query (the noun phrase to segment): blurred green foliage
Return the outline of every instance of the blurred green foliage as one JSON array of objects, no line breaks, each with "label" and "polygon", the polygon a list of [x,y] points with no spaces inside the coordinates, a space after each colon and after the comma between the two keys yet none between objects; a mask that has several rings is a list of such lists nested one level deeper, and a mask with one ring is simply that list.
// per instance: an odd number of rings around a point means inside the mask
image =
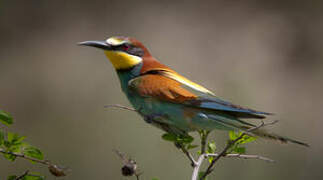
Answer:
[{"label": "blurred green foliage", "polygon": [[242,136],[243,132],[230,131],[229,134],[229,141],[234,141],[241,136],[243,137],[240,139],[232,145],[232,146],[228,151],[228,153],[232,153],[245,154],[246,150],[246,148],[242,146],[241,145],[252,142],[256,140],[256,137],[245,135]]},{"label": "blurred green foliage", "polygon": [[162,135],[162,139],[166,140],[167,141],[173,142],[178,145],[179,145],[188,150],[193,149],[197,147],[199,146],[197,145],[195,145],[191,143],[195,140],[194,139],[193,137],[188,135],[189,136],[179,136],[174,134],[168,133],[166,133]]},{"label": "blurred green foliage", "polygon": [[[36,147],[31,145],[25,141],[26,137],[10,131],[6,131],[0,128],[0,151],[7,160],[14,162],[18,156],[29,160],[33,163],[41,162],[35,160],[43,160],[44,156],[42,152]],[[229,142],[235,142],[229,149],[226,153],[237,153],[242,154],[246,152],[246,148],[241,146],[241,145],[252,142],[257,138],[250,136],[246,135],[241,132],[229,131]],[[173,142],[177,146],[183,148],[188,151],[199,146],[191,143],[195,140],[192,136],[186,135],[188,136],[177,135],[169,133],[162,134],[162,140]],[[7,180],[14,180],[18,179],[25,180],[43,180],[46,178],[36,173],[30,174],[27,170],[24,174],[19,176],[13,175],[8,176]],[[206,147],[203,147],[203,142],[206,143],[206,139],[209,132],[204,132],[201,137],[201,146],[206,149],[201,149],[208,154],[212,154],[216,153],[217,148],[215,141],[208,141]],[[10,114],[0,109],[0,122],[7,127],[13,123],[13,119]],[[207,161],[211,164],[214,159],[214,156],[209,156]],[[57,166],[49,164],[48,163],[50,172],[53,172],[52,168]],[[199,178],[206,172],[199,172]],[[201,155],[201,151],[195,152],[199,155]],[[156,178],[152,178],[152,180],[159,180]],[[234,141],[239,138],[237,142]],[[43,164],[46,164],[45,160]],[[57,168],[55,168],[55,173]]]},{"label": "blurred green foliage", "polygon": [[[224,156],[231,153],[244,154],[246,151],[246,147],[242,146],[248,143],[252,142],[256,140],[256,137],[253,137],[246,134],[240,131],[236,132],[237,131],[229,131],[229,139],[227,144],[228,150],[226,147],[223,151],[225,152],[218,153],[218,156],[223,156],[219,154],[225,153],[224,154]],[[172,142],[177,146],[184,149],[183,152],[186,151],[196,148],[199,145],[194,145],[191,143],[195,140],[194,139],[193,137],[188,135],[186,136],[177,135],[169,133],[166,133],[162,135],[162,139]],[[215,141],[207,141],[207,136],[208,136],[210,132],[206,131],[200,131],[199,133],[201,141],[201,150],[196,151],[196,154],[200,156],[202,155],[202,152],[205,152],[207,154],[216,154],[217,148]],[[211,167],[213,165],[212,161],[216,161],[215,156],[208,156],[208,161]],[[200,171],[198,176],[200,180],[201,179],[205,173],[204,171]]]},{"label": "blurred green foliage", "polygon": [[33,174],[27,174],[22,177],[16,176],[17,175],[8,176],[7,180],[18,180],[16,179],[23,180],[45,180],[45,177],[40,175],[36,175],[37,173]]},{"label": "blurred green foliage", "polygon": [[[26,137],[10,131],[5,131],[4,129],[0,128],[0,151],[3,155],[4,158],[10,161],[15,161],[17,157],[22,157],[33,158],[39,160],[43,160],[44,156],[42,152],[36,147],[31,145],[25,141]],[[26,180],[40,180],[45,179],[43,176],[26,173],[22,177],[14,175],[8,176],[7,180],[13,180],[17,179]],[[0,110],[0,121],[2,125],[8,126],[12,124],[13,124],[13,120],[12,116],[8,113],[2,110]],[[30,159],[29,159],[32,163],[36,162]]]},{"label": "blurred green foliage", "polygon": [[13,123],[13,119],[10,114],[2,110],[0,110],[0,122],[5,125],[8,126],[12,124]]}]

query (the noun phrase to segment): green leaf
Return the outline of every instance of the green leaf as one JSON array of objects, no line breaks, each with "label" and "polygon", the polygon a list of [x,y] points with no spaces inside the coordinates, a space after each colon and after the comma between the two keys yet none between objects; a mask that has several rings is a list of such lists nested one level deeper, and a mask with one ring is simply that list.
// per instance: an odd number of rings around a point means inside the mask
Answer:
[{"label": "green leaf", "polygon": [[7,135],[7,139],[10,144],[14,144],[16,145],[21,143],[25,138],[25,136],[21,136],[16,133],[8,132]]},{"label": "green leaf", "polygon": [[231,131],[229,131],[229,138],[230,140],[234,140],[238,138],[241,134],[241,132]]},{"label": "green leaf", "polygon": [[162,139],[167,140],[165,141],[169,141],[176,142],[177,138],[177,136],[173,134],[167,133],[166,133],[162,135]]},{"label": "green leaf", "polygon": [[11,146],[11,142],[10,144],[9,142],[5,140],[4,143],[3,143],[6,148],[9,148]]},{"label": "green leaf", "polygon": [[17,178],[17,176],[15,175],[10,175],[12,176],[8,176],[7,179],[8,180],[16,180]]},{"label": "green leaf", "polygon": [[193,142],[194,138],[191,136],[180,136],[177,138],[177,142],[183,143],[187,144]]},{"label": "green leaf", "polygon": [[[4,140],[4,146],[6,147],[6,151],[10,152],[21,153],[22,148],[24,144],[22,141],[23,141],[25,137],[23,136],[19,136],[18,134],[10,132],[8,132],[7,135],[7,140]],[[11,156],[13,155],[9,155],[5,157],[10,160],[14,160],[15,159]]]},{"label": "green leaf", "polygon": [[16,156],[11,154],[4,153],[3,156],[8,160],[13,162],[16,158]]},{"label": "green leaf", "polygon": [[235,152],[239,154],[244,154],[246,152],[246,148],[244,147],[238,147],[234,149]]},{"label": "green leaf", "polygon": [[10,144],[13,140],[15,135],[15,134],[11,132],[8,132],[7,135],[7,139]]},{"label": "green leaf", "polygon": [[5,125],[8,126],[12,124],[13,124],[13,119],[10,114],[2,110],[0,110],[0,122]]},{"label": "green leaf", "polygon": [[213,163],[212,162],[214,158],[215,157],[210,156],[208,159],[209,163]]},{"label": "green leaf", "polygon": [[245,154],[246,150],[246,148],[244,147],[242,147],[238,144],[236,144],[232,147],[231,148],[229,151],[231,153]]},{"label": "green leaf", "polygon": [[[198,179],[201,179],[202,177],[205,173],[204,171],[200,171],[198,175]],[[202,179],[205,180],[207,180],[207,178]]]},{"label": "green leaf", "polygon": [[[236,144],[242,144],[249,143],[256,140],[256,137],[251,136],[247,135],[244,135],[241,139],[236,142]],[[240,132],[230,131],[229,134],[229,139],[232,141],[236,140],[238,138],[242,135],[242,132]]]},{"label": "green leaf", "polygon": [[43,154],[40,150],[35,147],[31,146],[25,148],[23,153],[25,154],[23,155],[27,155],[26,156],[35,158],[41,160],[44,158],[43,155]]},{"label": "green leaf", "polygon": [[254,141],[258,138],[246,135],[239,141],[242,141],[238,143],[242,144],[249,143]]},{"label": "green leaf", "polygon": [[166,133],[162,135],[162,139],[164,139],[164,140],[178,143],[183,144],[188,144],[190,143],[195,139],[191,136],[178,136],[174,134],[168,133]]},{"label": "green leaf", "polygon": [[44,180],[46,179],[42,176],[29,174],[25,176],[21,179],[24,180]]},{"label": "green leaf", "polygon": [[155,177],[153,178],[151,179],[153,180],[159,180],[159,179]]},{"label": "green leaf", "polygon": [[3,133],[2,129],[0,129],[0,147],[3,143],[4,145],[4,131]]},{"label": "green leaf", "polygon": [[20,145],[12,145],[8,148],[7,149],[8,152],[21,153],[22,146]]},{"label": "green leaf", "polygon": [[208,147],[207,152],[210,153],[215,153],[216,150],[216,146],[215,142],[208,142],[207,149]]},{"label": "green leaf", "polygon": [[197,147],[198,147],[198,145],[194,145],[190,144],[187,146],[187,150],[193,149]]}]

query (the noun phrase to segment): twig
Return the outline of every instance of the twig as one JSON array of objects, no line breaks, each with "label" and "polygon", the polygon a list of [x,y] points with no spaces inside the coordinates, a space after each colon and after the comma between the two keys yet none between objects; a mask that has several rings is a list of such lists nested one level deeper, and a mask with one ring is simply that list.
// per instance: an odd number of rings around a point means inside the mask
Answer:
[{"label": "twig", "polygon": [[25,154],[20,154],[12,152],[8,151],[10,152],[5,151],[4,149],[0,149],[0,153],[12,155],[16,157],[17,157],[33,161],[41,164],[48,165],[48,166],[52,164],[47,160],[41,160],[34,158],[23,155]]},{"label": "twig", "polygon": [[[47,166],[51,174],[57,177],[64,176],[66,176],[66,170],[70,170],[71,169],[63,168],[62,168],[52,163],[48,160],[42,160],[34,158],[27,156],[23,155],[25,154],[16,153],[8,151],[8,152],[3,149],[0,148],[0,153],[12,155],[16,157],[28,160],[42,164]],[[28,173],[26,170],[27,174],[23,175],[26,176]],[[19,178],[22,179],[23,177]],[[20,179],[15,179],[18,180]]]},{"label": "twig", "polygon": [[201,154],[198,159],[195,167],[194,167],[191,180],[196,180],[198,179],[198,175],[200,167],[201,167],[202,163],[204,160],[205,159],[207,158],[206,154]]},{"label": "twig", "polygon": [[[188,157],[191,162],[192,167],[195,167],[196,166],[196,162],[195,162],[194,158],[183,145],[179,144],[174,144],[182,150],[184,154]],[[118,108],[126,110],[134,111],[137,112],[137,110],[133,108],[118,104],[113,104],[111,105],[106,105],[103,107],[108,108]],[[204,146],[203,150],[204,148],[205,150],[206,138],[209,132],[208,130],[207,133],[203,136],[204,138]],[[116,150],[113,150],[119,155],[120,157],[120,152]],[[137,180],[139,177],[138,175]]]},{"label": "twig", "polygon": [[142,172],[138,172],[137,165],[137,163],[133,160],[129,158],[126,157],[126,155],[115,149],[116,150],[113,150],[120,158],[122,160],[123,166],[121,170],[123,176],[133,176],[133,174],[136,178],[138,180],[140,179],[140,174],[141,176]]},{"label": "twig", "polygon": [[104,108],[118,108],[127,110],[131,111],[135,111],[136,113],[137,110],[133,108],[118,104],[112,104],[110,105],[105,105]]},{"label": "twig", "polygon": [[[222,157],[230,158],[234,158],[251,159],[255,159],[262,160],[267,162],[271,162],[271,163],[275,162],[275,161],[269,158],[257,155],[253,155],[237,154],[227,154]],[[192,180],[196,180],[198,177],[198,175],[199,169],[202,164],[203,160],[209,157],[217,157],[220,155],[217,153],[213,153],[215,154],[204,154],[200,155],[196,163],[196,167],[195,165],[192,176]]]},{"label": "twig", "polygon": [[[219,155],[214,158],[208,167],[206,171],[202,176],[200,179],[200,180],[204,180],[206,176],[210,174],[213,170],[213,167],[216,162],[223,156],[225,156],[226,153],[229,148],[233,146],[236,142],[243,138],[245,134],[245,133],[246,132],[242,133],[239,137],[232,141],[229,141],[225,148],[223,150]],[[261,122],[263,123],[258,126],[254,127],[253,127],[247,130],[247,132],[250,132],[263,126],[264,124],[264,122]]]},{"label": "twig", "polygon": [[206,142],[208,136],[210,132],[211,131],[207,131],[204,130],[200,131],[201,145],[201,154],[205,154],[206,144],[207,140]]},{"label": "twig", "polygon": [[200,180],[204,180],[206,177],[208,175],[215,169],[213,168],[216,162],[222,157],[226,156],[228,150],[237,142],[250,132],[251,132],[265,126],[274,124],[279,121],[275,121],[265,124],[262,120],[262,123],[260,125],[250,128],[244,132],[237,138],[234,140],[228,142],[226,146],[212,161],[208,167],[206,171],[202,176],[200,179]]},{"label": "twig", "polygon": [[15,180],[19,180],[23,178],[28,175],[29,171],[30,170],[26,170],[23,174],[16,178],[15,179]]},{"label": "twig", "polygon": [[[208,174],[209,175],[214,169],[214,166],[217,161],[222,157],[233,157],[247,159],[256,159],[263,160],[269,162],[274,162],[274,160],[262,156],[256,155],[232,154],[227,154],[227,151],[236,143],[240,140],[246,135],[253,131],[265,126],[274,124],[278,122],[279,121],[274,121],[266,124],[263,122],[258,126],[253,127],[243,132],[239,137],[234,140],[228,142],[225,148],[218,154],[217,153],[213,154],[205,154],[206,144],[207,137],[210,132],[211,131],[202,131],[200,132],[201,140],[201,154],[198,159],[199,160],[195,161],[194,157],[190,154],[186,148],[180,144],[176,144],[176,146],[180,148],[183,152],[189,159],[193,168],[192,180],[197,180],[200,167],[203,162],[206,158],[211,156],[215,157],[210,164],[205,172],[200,179],[200,180],[204,180]],[[133,108],[118,104],[113,104],[111,105],[107,105],[103,107],[108,108],[118,108],[126,110],[133,111],[137,112],[137,110]],[[135,174],[137,180],[139,180],[139,175],[141,174]],[[119,156],[121,155],[116,151]]]},{"label": "twig", "polygon": [[[30,176],[29,177],[29,178],[26,178],[29,179],[32,177],[36,177],[36,179],[44,179],[44,177],[39,175],[34,174],[30,174],[29,171],[28,169],[27,171],[23,172],[25,173],[13,180],[21,180],[25,179],[26,176]],[[32,178],[30,179],[34,179],[35,178]]]},{"label": "twig", "polygon": [[193,167],[197,166],[197,163],[194,159],[194,158],[185,147],[181,144],[174,144],[178,147],[179,147],[188,158],[191,162],[191,166]]}]

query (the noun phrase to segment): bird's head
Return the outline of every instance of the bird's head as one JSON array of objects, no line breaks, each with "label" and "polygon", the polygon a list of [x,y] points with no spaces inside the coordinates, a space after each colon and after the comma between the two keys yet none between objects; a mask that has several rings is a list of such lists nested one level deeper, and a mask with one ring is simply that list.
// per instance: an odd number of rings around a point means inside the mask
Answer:
[{"label": "bird's head", "polygon": [[111,37],[104,41],[85,41],[78,44],[88,46],[99,48],[103,50],[105,54],[111,62],[116,70],[123,70],[132,68],[141,63],[142,63],[144,55],[145,56],[150,56],[150,55],[147,49],[140,42],[133,38],[116,36],[117,37]]}]

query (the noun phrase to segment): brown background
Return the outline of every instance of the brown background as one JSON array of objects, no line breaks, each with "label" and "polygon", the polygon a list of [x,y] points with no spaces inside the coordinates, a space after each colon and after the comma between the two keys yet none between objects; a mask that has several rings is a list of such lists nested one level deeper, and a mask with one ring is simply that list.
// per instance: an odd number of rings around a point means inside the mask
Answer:
[{"label": "brown background", "polygon": [[[99,50],[77,46],[76,43],[85,40],[102,40],[114,35],[133,36],[140,40],[149,48],[153,55],[185,76],[211,89],[219,96],[236,103],[258,109],[276,113],[270,120],[279,119],[280,123],[271,128],[275,132],[302,140],[311,144],[311,148],[305,148],[294,145],[283,145],[268,141],[260,140],[247,146],[249,153],[265,155],[278,161],[274,164],[253,160],[222,160],[210,179],[271,180],[286,180],[322,179],[323,152],[322,129],[323,51],[322,31],[323,27],[323,1],[314,0],[302,1],[214,1],[152,1],[128,0],[110,1],[106,0],[94,1],[54,0],[56,1],[37,0],[20,1],[14,0],[0,0],[0,108],[12,113],[16,121],[12,130],[28,137],[29,142],[41,148],[49,159],[72,168],[70,175],[64,179],[78,180],[83,179],[126,179],[120,175],[120,161],[111,150],[115,148],[127,153],[136,160],[144,173],[142,178],[147,179],[158,176],[161,180],[180,179],[190,179],[191,168],[186,158],[170,143],[161,140],[161,131],[148,125],[137,115],[131,112],[112,109],[106,110],[102,106],[116,103],[128,105],[126,98],[121,92],[116,74],[108,61]],[[20,160],[14,163],[7,162],[4,158],[0,158],[0,179],[4,179],[7,175],[21,173],[27,169],[48,175],[45,168]],[[221,148],[227,137],[227,133],[217,132],[212,136]]]}]

